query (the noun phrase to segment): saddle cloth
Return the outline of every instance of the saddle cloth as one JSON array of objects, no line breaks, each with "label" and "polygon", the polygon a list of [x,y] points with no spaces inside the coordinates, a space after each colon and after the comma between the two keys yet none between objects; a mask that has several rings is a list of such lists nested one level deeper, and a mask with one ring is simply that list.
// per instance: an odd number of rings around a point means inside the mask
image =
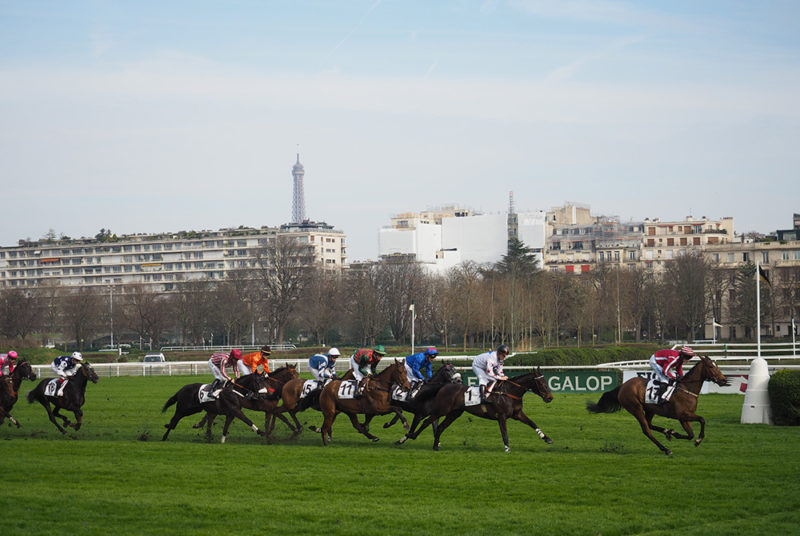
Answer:
[{"label": "saddle cloth", "polygon": [[480,390],[478,386],[471,386],[473,387],[468,387],[464,394],[464,406],[472,406],[481,404]]},{"label": "saddle cloth", "polygon": [[45,396],[56,397],[60,385],[58,380],[60,378],[52,378],[46,385],[44,391]]},{"label": "saddle cloth", "polygon": [[202,384],[198,392],[198,398],[200,403],[204,403],[214,401],[215,399],[211,394],[211,384]]},{"label": "saddle cloth", "polygon": [[407,401],[410,393],[401,386],[395,385],[391,392],[391,398],[396,401],[403,402]]},{"label": "saddle cloth", "polygon": [[650,379],[646,387],[645,396],[645,404],[658,404],[661,400],[662,397],[664,401],[669,401],[675,389],[675,384],[668,386],[660,399],[659,394],[661,389],[665,384],[653,378],[654,379]]},{"label": "saddle cloth", "polygon": [[306,380],[303,385],[300,395],[300,399],[304,398],[313,391],[317,389],[320,383],[316,380]]},{"label": "saddle cloth", "polygon": [[345,381],[342,381],[340,385],[338,390],[337,395],[339,399],[354,399],[357,386],[358,382],[355,380],[349,380]]}]

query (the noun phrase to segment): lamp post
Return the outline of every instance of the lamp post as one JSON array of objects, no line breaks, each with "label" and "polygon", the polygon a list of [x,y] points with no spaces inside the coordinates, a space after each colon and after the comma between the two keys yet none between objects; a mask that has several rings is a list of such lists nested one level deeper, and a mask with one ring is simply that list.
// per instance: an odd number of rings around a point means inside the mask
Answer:
[{"label": "lamp post", "polygon": [[110,299],[109,297],[110,307],[110,331],[111,329],[110,338],[110,344],[113,349],[114,345],[114,336],[113,313],[113,285],[110,285],[109,287]]},{"label": "lamp post", "polygon": [[411,354],[414,354],[415,338],[415,305],[412,299],[409,309],[411,312]]}]

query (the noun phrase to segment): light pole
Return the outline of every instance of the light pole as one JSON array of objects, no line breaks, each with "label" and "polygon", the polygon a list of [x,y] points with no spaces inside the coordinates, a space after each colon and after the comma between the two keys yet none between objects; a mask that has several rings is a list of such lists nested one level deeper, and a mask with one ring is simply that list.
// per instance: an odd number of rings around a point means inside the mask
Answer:
[{"label": "light pole", "polygon": [[411,354],[414,354],[415,338],[415,305],[413,299],[409,308],[411,312]]},{"label": "light pole", "polygon": [[114,345],[114,336],[113,313],[113,287],[111,284],[109,287],[110,297],[109,302],[110,300],[110,326],[111,330],[110,339],[110,344],[113,349]]}]

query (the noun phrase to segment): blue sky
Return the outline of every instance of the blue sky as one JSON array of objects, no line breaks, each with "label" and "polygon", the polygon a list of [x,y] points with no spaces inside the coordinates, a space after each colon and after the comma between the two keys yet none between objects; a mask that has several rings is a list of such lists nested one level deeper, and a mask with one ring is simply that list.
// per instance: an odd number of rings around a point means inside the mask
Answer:
[{"label": "blue sky", "polygon": [[330,1],[30,2],[0,0],[0,171],[3,213],[0,245],[14,245],[19,238],[41,238],[49,229],[74,237],[94,235],[102,227],[120,234],[283,224],[291,218],[291,171],[298,143],[305,168],[306,213],[312,219],[326,221],[347,233],[351,260],[377,258],[377,232],[396,213],[453,203],[487,212],[505,212],[511,190],[519,210],[545,210],[569,200],[589,204],[593,212],[627,219],[734,216],[737,233],[790,227],[792,212],[800,212],[800,143],[800,4],[793,2],[708,1],[638,2],[577,0],[441,1]]}]

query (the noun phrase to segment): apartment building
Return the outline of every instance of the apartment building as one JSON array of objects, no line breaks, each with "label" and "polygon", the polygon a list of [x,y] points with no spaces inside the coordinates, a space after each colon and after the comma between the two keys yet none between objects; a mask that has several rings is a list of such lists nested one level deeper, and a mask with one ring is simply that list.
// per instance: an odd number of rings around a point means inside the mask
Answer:
[{"label": "apartment building", "polygon": [[253,267],[260,251],[274,246],[278,237],[287,236],[300,243],[312,246],[316,262],[328,269],[341,270],[346,263],[346,238],[344,233],[325,223],[304,221],[278,227],[224,229],[216,231],[184,231],[174,234],[147,234],[87,239],[24,241],[13,247],[0,247],[0,288],[28,288],[47,285],[78,287],[138,283],[148,285],[159,291],[171,291],[178,282],[198,279],[221,280],[232,270]]},{"label": "apartment building", "polygon": [[681,221],[662,221],[658,218],[651,220],[647,217],[644,222],[644,232],[641,258],[643,267],[659,272],[663,270],[666,263],[692,250],[699,251],[708,246],[728,243],[736,240],[734,236],[734,221],[732,217],[725,217],[718,220],[711,220],[704,217],[697,219],[689,216]]}]

